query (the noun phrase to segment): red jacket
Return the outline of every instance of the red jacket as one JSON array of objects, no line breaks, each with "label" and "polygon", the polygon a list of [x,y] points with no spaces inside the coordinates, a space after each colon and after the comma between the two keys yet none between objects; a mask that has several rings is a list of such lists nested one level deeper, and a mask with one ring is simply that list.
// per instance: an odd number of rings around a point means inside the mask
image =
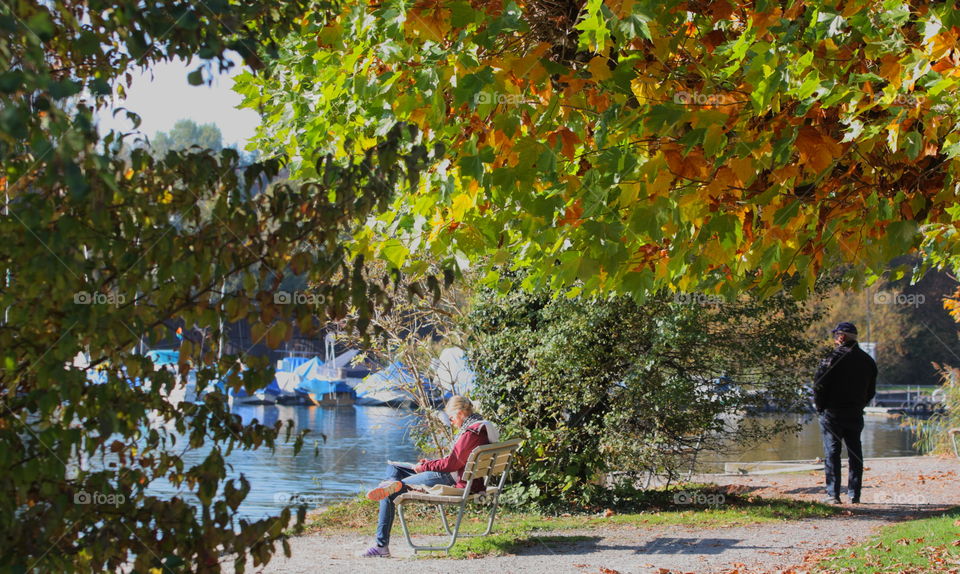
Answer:
[{"label": "red jacket", "polygon": [[[469,456],[476,447],[489,444],[486,427],[481,422],[468,427],[468,429],[455,444],[450,454],[446,457],[421,463],[421,470],[426,471],[456,473],[457,480],[456,488],[465,488],[466,484],[462,479],[463,471]],[[474,481],[471,490],[471,494],[484,490],[483,480]]]}]

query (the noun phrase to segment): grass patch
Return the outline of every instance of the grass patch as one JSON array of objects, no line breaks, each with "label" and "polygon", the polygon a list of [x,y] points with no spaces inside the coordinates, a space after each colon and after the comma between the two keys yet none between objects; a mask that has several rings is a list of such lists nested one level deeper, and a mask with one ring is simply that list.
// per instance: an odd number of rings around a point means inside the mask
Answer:
[{"label": "grass patch", "polygon": [[879,534],[869,541],[853,547],[836,551],[833,555],[819,562],[814,570],[819,572],[846,573],[899,572],[905,574],[936,573],[960,570],[960,507],[936,517],[911,521],[884,527]]},{"label": "grass patch", "polygon": [[[493,533],[487,537],[459,539],[449,556],[463,558],[514,553],[521,548],[542,543],[548,540],[558,543],[572,543],[588,539],[580,534],[568,536],[541,535],[568,530],[585,530],[619,528],[645,528],[667,526],[695,526],[699,528],[720,528],[761,523],[828,517],[842,512],[838,507],[785,499],[767,499],[737,494],[722,494],[722,490],[707,488],[692,489],[688,486],[685,490],[647,491],[643,496],[647,505],[643,511],[632,507],[621,512],[605,509],[593,512],[584,510],[553,514],[503,508],[498,510]],[[356,533],[373,535],[380,505],[359,497],[330,507],[308,517],[305,526],[299,533],[312,534]],[[412,535],[444,535],[436,507],[428,505],[406,506],[405,515]],[[464,516],[460,532],[466,534],[484,532],[488,514],[480,507],[472,507]],[[705,500],[721,502],[712,506],[675,504],[676,500]],[[404,539],[398,517],[392,535],[398,541]],[[453,509],[447,508],[447,515],[452,527],[455,516]],[[678,498],[680,492],[687,496]]]}]

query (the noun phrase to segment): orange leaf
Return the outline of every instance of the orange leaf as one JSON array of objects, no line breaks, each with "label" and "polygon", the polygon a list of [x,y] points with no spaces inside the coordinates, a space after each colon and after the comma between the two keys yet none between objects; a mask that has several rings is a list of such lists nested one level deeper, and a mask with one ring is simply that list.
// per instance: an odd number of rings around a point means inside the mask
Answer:
[{"label": "orange leaf", "polygon": [[820,132],[812,126],[805,126],[800,129],[795,144],[800,156],[800,163],[807,166],[817,173],[822,171],[831,165],[834,159],[842,153],[842,147],[830,137]]},{"label": "orange leaf", "polygon": [[932,70],[941,73],[947,70],[955,67],[955,63],[949,58],[946,57],[941,59],[936,63],[932,66]]},{"label": "orange leaf", "polygon": [[778,23],[782,14],[782,10],[780,7],[776,7],[772,12],[762,13],[753,15],[754,28],[757,30],[757,35],[758,37],[763,35],[771,25]]},{"label": "orange leaf", "polygon": [[692,150],[688,155],[683,156],[676,146],[668,147],[665,146],[663,153],[671,171],[678,176],[688,179],[702,179],[707,175],[708,167],[701,150],[697,149]]},{"label": "orange leaf", "polygon": [[557,130],[548,134],[548,141],[551,148],[555,147],[558,136],[561,141],[561,152],[567,159],[572,161],[574,158],[576,144],[581,141],[577,135],[567,127],[562,127]]},{"label": "orange leaf", "polygon": [[898,56],[894,54],[887,54],[881,59],[880,76],[890,81],[894,87],[899,87],[902,81],[902,66],[899,61]]},{"label": "orange leaf", "polygon": [[558,222],[559,226],[570,225],[573,227],[578,227],[582,222],[581,218],[583,213],[582,201],[578,197],[574,202],[566,207],[564,215]]}]

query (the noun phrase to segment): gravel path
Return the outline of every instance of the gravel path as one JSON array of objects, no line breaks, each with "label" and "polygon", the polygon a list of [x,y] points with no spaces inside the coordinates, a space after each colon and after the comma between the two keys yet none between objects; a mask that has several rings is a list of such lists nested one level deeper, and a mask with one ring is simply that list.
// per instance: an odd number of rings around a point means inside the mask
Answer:
[{"label": "gravel path", "polygon": [[[540,539],[513,555],[469,560],[455,560],[443,557],[415,558],[404,539],[398,523],[395,528],[391,559],[364,559],[354,556],[372,542],[370,536],[302,536],[291,541],[293,558],[276,557],[262,572],[266,573],[377,572],[398,571],[432,573],[535,573],[542,574],[577,573],[646,573],[781,572],[795,568],[803,572],[802,562],[826,550],[859,542],[869,537],[880,526],[905,519],[918,518],[960,504],[960,460],[924,456],[892,459],[867,459],[862,505],[845,505],[843,514],[837,517],[716,529],[689,526],[622,527],[544,532],[539,536],[580,537],[566,542]],[[813,501],[822,499],[822,471],[751,476],[707,475],[694,480],[717,483],[735,491]]]}]

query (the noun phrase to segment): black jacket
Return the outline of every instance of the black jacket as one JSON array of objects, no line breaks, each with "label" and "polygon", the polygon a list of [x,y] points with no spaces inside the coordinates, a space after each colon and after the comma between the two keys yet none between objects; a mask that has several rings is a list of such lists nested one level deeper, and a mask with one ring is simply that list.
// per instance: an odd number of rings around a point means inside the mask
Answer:
[{"label": "black jacket", "polygon": [[872,357],[862,350],[855,341],[836,347],[821,363],[814,380],[814,403],[818,412],[827,409],[852,409],[861,410],[872,400],[876,393],[877,366]]}]

